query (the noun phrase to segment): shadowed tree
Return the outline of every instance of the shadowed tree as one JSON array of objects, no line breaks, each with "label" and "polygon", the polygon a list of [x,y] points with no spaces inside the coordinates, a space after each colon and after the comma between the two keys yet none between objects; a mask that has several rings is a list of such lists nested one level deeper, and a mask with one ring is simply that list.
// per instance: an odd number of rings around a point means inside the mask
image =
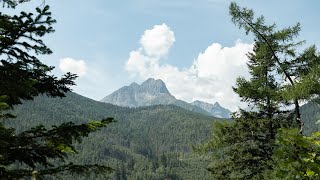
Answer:
[{"label": "shadowed tree", "polygon": [[314,45],[299,54],[296,48],[305,42],[303,41],[295,41],[295,39],[299,34],[301,28],[299,22],[294,26],[281,29],[282,30],[277,30],[275,24],[267,25],[263,16],[256,18],[255,19],[253,10],[245,8],[240,8],[234,1],[230,6],[230,14],[232,18],[232,22],[245,30],[246,34],[251,33],[258,39],[266,44],[266,48],[270,51],[272,59],[274,59],[274,68],[275,66],[274,76],[279,79],[278,82],[282,84],[282,94],[285,106],[294,105],[295,119],[301,134],[303,131],[303,123],[301,119],[300,107],[299,102],[305,100],[312,100],[320,94],[320,84],[319,80],[320,74],[319,56]]},{"label": "shadowed tree", "polygon": [[[263,15],[255,19],[253,10],[241,8],[235,3],[231,3],[230,8],[230,14],[233,22],[241,28],[245,29],[246,33],[253,33],[254,37],[254,46],[253,53],[248,53],[249,62],[247,63],[249,70],[251,76],[249,80],[241,77],[237,79],[236,85],[233,89],[241,98],[241,100],[255,107],[256,111],[251,111],[241,110],[233,115],[233,122],[215,122],[213,130],[213,138],[208,143],[199,146],[197,150],[204,153],[212,152],[213,158],[212,162],[208,168],[216,179],[263,179],[277,167],[274,162],[280,162],[281,157],[273,155],[275,148],[281,146],[279,138],[287,138],[276,135],[280,128],[289,127],[297,127],[301,137],[303,130],[303,125],[301,118],[299,102],[303,100],[315,100],[318,96],[320,92],[320,70],[320,59],[315,47],[313,46],[307,49],[301,53],[297,53],[296,47],[302,44],[302,41],[296,42],[294,41],[300,30],[299,24],[276,31],[276,24],[266,25]],[[292,148],[291,144],[283,144],[283,147],[278,149]],[[290,108],[292,104],[294,107],[293,114]],[[291,153],[285,157],[290,157]]]},{"label": "shadowed tree", "polygon": [[[112,117],[98,121],[93,121],[83,124],[75,124],[71,122],[67,123],[47,129],[43,126],[38,126],[26,131],[20,133],[16,133],[15,129],[4,126],[1,121],[15,117],[10,110],[14,108],[14,105],[20,104],[27,100],[33,100],[34,97],[43,94],[53,97],[64,97],[66,92],[71,91],[70,86],[74,85],[74,81],[77,76],[74,74],[68,73],[59,78],[49,74],[55,68],[42,63],[38,58],[39,55],[48,55],[52,53],[42,40],[45,35],[54,32],[52,25],[56,22],[51,16],[48,5],[43,4],[37,8],[34,13],[25,12],[23,11],[15,15],[10,15],[0,12],[0,179],[16,179],[34,175],[40,176],[54,174],[65,171],[73,173],[105,173],[113,170],[109,167],[95,164],[89,165],[62,164],[61,166],[57,166],[51,161],[57,159],[63,161],[67,158],[70,153],[78,153],[73,145],[76,142],[81,142],[82,138],[87,136],[91,133],[100,129],[113,121]],[[13,9],[21,3],[27,2],[29,0],[12,1],[14,0],[2,0],[3,8]],[[11,166],[18,163],[22,164],[20,169],[15,169]]]},{"label": "shadowed tree", "polygon": [[208,153],[213,152],[213,162],[209,165],[208,170],[212,172],[213,176],[218,179],[259,179],[263,178],[263,172],[271,169],[272,153],[275,139],[275,135],[279,127],[290,124],[285,117],[287,112],[280,110],[278,103],[282,101],[280,87],[272,74],[275,62],[265,43],[260,41],[260,39],[255,39],[253,52],[247,54],[249,59],[248,66],[251,77],[249,81],[244,78],[238,78],[234,90],[241,98],[245,102],[255,107],[258,111],[250,112],[241,109],[238,114],[234,114],[232,118],[235,121],[218,122],[214,122],[213,137],[211,141],[199,147],[200,152]]}]

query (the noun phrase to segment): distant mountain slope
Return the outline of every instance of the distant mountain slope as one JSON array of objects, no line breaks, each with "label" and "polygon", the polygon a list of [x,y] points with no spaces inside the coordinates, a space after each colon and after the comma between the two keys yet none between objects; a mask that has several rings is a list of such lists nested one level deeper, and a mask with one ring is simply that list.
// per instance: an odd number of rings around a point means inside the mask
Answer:
[{"label": "distant mountain slope", "polygon": [[198,100],[191,103],[191,104],[199,107],[211,113],[214,117],[225,118],[230,118],[231,111],[225,108],[221,107],[219,103],[217,101],[214,105],[201,101]]},{"label": "distant mountain slope", "polygon": [[309,135],[314,132],[319,131],[320,131],[320,125],[316,122],[320,121],[320,104],[319,104],[316,102],[310,102],[302,106],[301,107],[301,118],[304,123],[304,129],[303,133],[307,135]]},{"label": "distant mountain slope", "polygon": [[[100,101],[120,106],[127,107],[136,107],[157,105],[162,104],[166,105],[171,104],[181,107],[188,110],[200,113],[207,115],[212,115],[216,117],[223,118],[229,118],[230,111],[220,106],[212,105],[207,103],[204,106],[204,102],[198,103],[192,104],[194,103],[188,103],[184,101],[176,99],[173,95],[171,95],[164,82],[160,79],[156,80],[152,78],[150,78],[144,82],[140,85],[136,83],[132,83],[131,85],[123,87],[107,96]],[[210,105],[212,107],[207,108]]]},{"label": "distant mountain slope", "polygon": [[[103,163],[114,167],[117,171],[111,175],[111,179],[118,179],[115,177],[121,173],[129,179],[165,179],[171,177],[177,177],[171,179],[209,179],[209,173],[205,170],[208,162],[200,157],[192,155],[190,151],[190,146],[205,141],[210,137],[213,118],[208,116],[186,110],[173,105],[162,105],[134,108],[121,107],[92,100],[74,93],[68,93],[66,98],[61,99],[59,98],[38,97],[33,101],[28,101],[14,108],[18,119],[6,121],[6,124],[16,127],[18,131],[26,130],[36,125],[43,124],[47,127],[51,125],[58,125],[62,123],[72,121],[76,123],[82,123],[92,120],[96,120],[107,117],[114,117],[117,121],[101,131],[94,133],[83,141],[79,146],[80,154],[70,158],[76,163]],[[88,179],[104,179],[103,177],[92,177]],[[62,179],[71,179],[75,177],[65,177]],[[87,179],[86,177],[77,177],[77,179]]]}]

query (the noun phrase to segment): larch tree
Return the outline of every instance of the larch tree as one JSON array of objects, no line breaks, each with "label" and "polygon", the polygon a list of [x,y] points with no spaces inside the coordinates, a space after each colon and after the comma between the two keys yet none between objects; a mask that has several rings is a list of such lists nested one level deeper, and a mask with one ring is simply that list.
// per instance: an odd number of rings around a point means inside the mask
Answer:
[{"label": "larch tree", "polygon": [[[68,73],[59,78],[49,74],[55,68],[42,63],[38,58],[39,55],[50,55],[52,52],[45,44],[42,39],[47,34],[54,32],[52,25],[56,22],[52,17],[48,5],[43,4],[32,13],[23,11],[15,15],[11,15],[0,12],[0,179],[16,179],[33,176],[38,176],[49,175],[67,171],[74,173],[106,173],[112,171],[112,168],[102,165],[95,164],[83,165],[77,165],[72,163],[64,164],[58,166],[51,161],[54,160],[61,160],[62,162],[67,158],[69,154],[78,153],[73,143],[78,142],[91,133],[104,127],[113,122],[113,118],[107,118],[100,121],[94,121],[83,124],[65,123],[48,129],[43,126],[38,126],[23,132],[17,133],[14,128],[7,127],[3,124],[3,120],[13,119],[15,117],[11,110],[17,105],[23,103],[23,101],[30,100],[39,95],[43,94],[53,97],[64,97],[66,92],[71,91],[70,87],[74,85],[74,81],[77,76],[74,74]],[[23,0],[18,1],[10,0],[0,0],[3,4],[3,8],[8,8],[13,9],[20,4],[30,0]],[[12,168],[18,163],[22,164],[19,169]]]},{"label": "larch tree", "polygon": [[266,44],[259,39],[255,39],[253,52],[247,54],[249,59],[248,66],[251,76],[250,80],[241,77],[237,79],[237,83],[233,90],[241,97],[242,101],[246,102],[257,109],[257,111],[249,111],[241,110],[231,118],[235,121],[229,122],[215,122],[213,130],[213,139],[208,143],[200,146],[199,150],[205,153],[209,152],[213,152],[213,161],[208,168],[216,179],[260,179],[264,177],[264,172],[273,168],[271,164],[276,132],[278,128],[290,125],[285,117],[287,112],[280,109],[279,104],[282,100],[280,86],[276,81],[272,73],[275,69],[275,62]]},{"label": "larch tree", "polygon": [[232,18],[232,22],[245,30],[246,34],[251,33],[257,38],[261,39],[266,44],[268,49],[272,53],[272,57],[275,61],[276,72],[275,76],[279,79],[278,82],[282,84],[282,92],[285,108],[290,106],[292,104],[294,105],[295,119],[297,125],[300,130],[301,135],[303,131],[303,122],[301,118],[300,107],[300,102],[306,100],[314,100],[320,93],[320,88],[319,90],[320,83],[319,78],[320,76],[318,55],[315,46],[308,47],[303,53],[298,53],[296,48],[304,43],[304,41],[295,41],[295,39],[299,34],[301,28],[299,22],[294,26],[281,29],[282,30],[277,30],[275,24],[270,25],[266,25],[263,15],[255,19],[253,10],[245,8],[240,8],[234,1],[230,6],[230,14]]},{"label": "larch tree", "polygon": [[[249,80],[241,77],[237,79],[237,83],[233,89],[241,98],[241,100],[254,107],[255,111],[247,111],[241,109],[232,116],[233,121],[219,122],[214,123],[212,139],[207,143],[199,146],[196,150],[205,153],[210,153],[213,155],[212,162],[208,168],[216,179],[264,179],[273,171],[275,167],[280,167],[275,165],[282,158],[274,155],[275,150],[289,148],[291,144],[281,146],[281,134],[277,135],[278,131],[282,131],[282,128],[296,127],[301,136],[303,129],[303,123],[301,119],[300,106],[301,101],[308,101],[317,99],[320,92],[320,73],[319,69],[320,65],[319,56],[314,46],[308,48],[303,52],[300,53],[295,49],[304,42],[295,40],[300,30],[300,24],[290,27],[277,30],[275,24],[267,25],[263,16],[255,18],[253,10],[245,8],[241,8],[235,3],[231,3],[229,10],[232,22],[246,31],[246,34],[251,33],[254,35],[254,46],[253,53],[247,54],[249,60],[248,65],[251,77]],[[292,154],[287,154],[286,157],[290,158]],[[289,109],[293,105],[295,109]]]}]

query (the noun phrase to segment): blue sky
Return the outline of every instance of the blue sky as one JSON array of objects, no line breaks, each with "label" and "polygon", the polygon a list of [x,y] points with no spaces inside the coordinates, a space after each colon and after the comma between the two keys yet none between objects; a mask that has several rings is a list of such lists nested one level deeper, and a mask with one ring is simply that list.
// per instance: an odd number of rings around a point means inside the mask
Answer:
[{"label": "blue sky", "polygon": [[[79,74],[77,86],[73,88],[75,92],[93,99],[99,100],[117,89],[134,81],[140,83],[150,77],[163,79],[167,85],[170,92],[176,97],[190,102],[197,99],[213,103],[217,101],[224,106],[233,110],[240,105],[239,100],[232,92],[231,88],[237,75],[247,76],[245,65],[245,52],[250,51],[253,41],[251,36],[246,36],[243,30],[239,29],[231,23],[228,8],[230,1],[224,0],[131,0],[124,1],[104,0],[79,1],[73,0],[64,1],[47,0],[46,3],[50,5],[53,15],[57,22],[54,26],[56,32],[44,38],[47,44],[55,54],[42,58],[45,62],[56,67],[55,74],[59,75],[68,70]],[[240,6],[254,9],[255,13],[266,17],[267,22],[275,22],[280,28],[300,22],[302,26],[301,38],[307,41],[306,46],[316,44],[318,48],[320,44],[320,18],[320,1],[316,0],[303,1],[299,0],[285,0],[281,1],[273,0],[266,1],[258,0],[240,0],[236,1]],[[41,4],[40,0],[35,0],[19,8],[21,9],[30,9]],[[152,42],[158,42],[155,38],[162,38],[157,45]]]}]

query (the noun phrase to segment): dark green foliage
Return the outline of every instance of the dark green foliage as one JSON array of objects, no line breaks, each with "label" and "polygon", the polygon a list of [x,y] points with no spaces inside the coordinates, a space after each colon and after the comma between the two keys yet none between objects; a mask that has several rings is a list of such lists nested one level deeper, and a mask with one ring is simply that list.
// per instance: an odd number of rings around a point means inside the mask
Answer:
[{"label": "dark green foliage", "polygon": [[301,119],[300,106],[299,102],[302,100],[312,100],[320,94],[320,87],[319,79],[320,71],[320,58],[319,54],[316,50],[315,46],[312,46],[301,53],[296,50],[297,46],[301,45],[304,41],[300,41],[296,42],[295,39],[298,35],[300,31],[300,25],[298,22],[295,26],[284,28],[280,30],[276,30],[276,24],[266,25],[263,15],[257,18],[254,17],[254,13],[251,9],[241,8],[235,3],[231,3],[230,8],[230,14],[232,17],[232,22],[241,28],[245,29],[246,33],[251,33],[255,36],[255,40],[264,43],[266,48],[270,54],[268,59],[273,61],[274,74],[275,78],[279,79],[278,81],[281,85],[281,97],[285,106],[292,104],[296,107],[294,109],[296,124],[299,128],[301,134],[303,131],[303,119]]},{"label": "dark green foliage", "polygon": [[54,97],[56,96],[63,97],[65,92],[70,91],[70,85],[74,85],[73,81],[77,76],[69,73],[60,79],[48,74],[53,68],[42,63],[35,55],[47,55],[52,53],[50,49],[45,45],[41,38],[46,34],[54,32],[51,25],[56,22],[51,17],[51,13],[49,10],[49,6],[45,6],[43,9],[37,8],[37,15],[30,13],[22,12],[18,15],[11,16],[0,13],[0,53],[0,57],[6,59],[1,59],[0,74],[0,80],[1,84],[0,89],[0,95],[6,98],[6,103],[10,106],[21,103],[21,100],[32,100],[34,96],[41,94],[46,94]]},{"label": "dark green foliage", "polygon": [[[21,132],[31,127],[29,123],[34,124],[39,124],[54,125],[72,121],[77,124],[83,123],[90,119],[100,119],[106,116],[112,116],[118,121],[84,139],[84,141],[76,146],[80,153],[70,156],[66,163],[72,162],[75,164],[90,164],[94,163],[107,164],[116,171],[109,176],[112,178],[125,176],[129,179],[170,179],[210,179],[210,174],[205,169],[209,162],[207,157],[200,157],[191,153],[190,147],[209,138],[212,119],[211,117],[196,113],[171,105],[161,105],[148,107],[132,108],[132,109],[99,102],[83,97],[74,93],[68,93],[66,98],[50,98],[43,96],[38,97],[33,101],[28,101],[15,107],[14,114],[18,116],[14,121],[8,120],[6,122]],[[105,177],[99,175],[79,176],[64,174],[58,174],[64,179],[105,179]]]},{"label": "dark green foliage", "polygon": [[276,140],[276,144],[273,156],[274,163],[273,164],[273,171],[269,173],[267,177],[271,179],[277,178],[282,179],[319,179],[320,173],[320,132],[313,133],[310,137],[299,134],[298,129],[279,129]]},{"label": "dark green foliage", "polygon": [[320,85],[319,81],[320,77],[320,56],[315,46],[311,46],[305,50],[298,56],[290,62],[290,65],[288,65],[288,70],[295,78],[295,85],[291,86],[289,85],[285,86],[284,97],[288,99],[288,100],[293,97],[297,98],[300,100],[314,100],[320,93]]},{"label": "dark green foliage", "polygon": [[[270,77],[274,82],[276,78],[280,79],[276,83],[284,83],[287,79],[292,85],[294,82],[292,79],[293,74],[289,74],[289,68],[290,61],[286,60],[289,58],[295,57],[296,53],[294,48],[303,42],[294,43],[294,37],[298,36],[300,29],[300,24],[280,30],[276,30],[276,24],[266,25],[263,15],[255,19],[253,10],[245,8],[241,8],[235,3],[231,3],[229,8],[230,16],[233,23],[246,31],[246,34],[251,33],[255,36],[255,45],[261,48],[260,50],[255,52],[255,56],[260,56],[263,64],[268,65],[268,72],[274,72]],[[286,57],[283,63],[279,57]],[[265,73],[255,75],[263,77]],[[249,68],[252,67],[248,64]],[[290,102],[284,102],[286,104]]]},{"label": "dark green foliage", "polygon": [[5,6],[9,8],[10,7],[11,8],[15,8],[18,4],[30,1],[31,0],[0,0],[0,4],[2,2],[3,3],[3,7],[5,7]]},{"label": "dark green foliage", "polygon": [[100,121],[93,121],[89,123],[85,124],[77,125],[71,122],[67,123],[57,126],[53,126],[52,129],[48,130],[43,126],[38,126],[31,129],[32,130],[24,131],[19,134],[15,134],[13,129],[7,129],[3,127],[0,129],[3,133],[1,137],[1,165],[8,165],[12,164],[16,161],[23,163],[27,165],[32,168],[36,168],[36,165],[39,164],[45,167],[52,166],[48,159],[60,158],[61,159],[67,157],[67,152],[76,153],[76,149],[72,144],[75,142],[81,142],[82,137],[87,137],[91,132],[95,131],[100,128],[113,121],[113,119],[111,118]]},{"label": "dark green foliage", "polygon": [[[232,21],[241,28],[245,29],[247,33],[252,32],[255,37],[267,45],[267,49],[271,52],[271,56],[266,61],[274,60],[274,69],[273,76],[280,79],[277,81],[280,83],[281,91],[275,91],[280,97],[276,104],[286,107],[291,104],[294,104],[294,116],[291,114],[286,117],[290,126],[290,119],[295,118],[296,122],[291,125],[298,125],[299,131],[290,129],[280,129],[277,135],[276,144],[273,145],[274,151],[272,162],[272,169],[265,171],[265,178],[270,179],[276,178],[293,179],[310,179],[319,178],[319,170],[318,161],[319,147],[317,133],[309,137],[302,136],[302,133],[309,134],[319,128],[315,123],[318,119],[319,107],[313,103],[317,101],[320,93],[320,57],[314,45],[298,54],[295,48],[303,42],[293,42],[300,30],[300,23],[295,26],[276,31],[274,24],[270,26],[265,25],[263,16],[255,19],[253,11],[245,8],[241,9],[235,3],[231,3],[230,8],[230,13],[232,17]],[[300,101],[309,101],[309,104],[300,109]],[[302,114],[302,109],[309,114]],[[267,176],[273,173],[273,177]],[[305,123],[307,128],[303,128]]]},{"label": "dark green foliage", "polygon": [[279,104],[282,100],[280,95],[280,85],[276,82],[272,73],[274,69],[274,60],[270,51],[266,48],[266,44],[256,39],[254,52],[248,54],[249,61],[248,65],[251,76],[250,81],[243,78],[238,78],[236,86],[234,90],[244,101],[257,108],[258,112],[247,112],[243,110],[233,116],[234,121],[231,123],[215,123],[213,131],[213,138],[208,144],[204,144],[202,148],[204,152],[213,152],[213,161],[208,168],[216,179],[259,179],[263,178],[263,173],[267,170],[271,169],[270,161],[272,161],[272,154],[276,132],[279,127],[287,124],[286,120],[281,118],[287,113],[279,109]]},{"label": "dark green foliage", "polygon": [[[241,77],[237,79],[237,83],[233,90],[241,97],[241,100],[258,110],[254,112],[247,112],[243,110],[233,116],[233,122],[229,123],[216,123],[214,129],[212,140],[198,148],[200,152],[212,153],[213,157],[209,169],[217,179],[260,179],[267,178],[269,173],[273,171],[274,165],[276,162],[272,156],[275,146],[276,134],[279,128],[286,127],[286,128],[295,126],[299,128],[301,134],[303,129],[299,101],[302,100],[311,100],[319,94],[319,69],[320,65],[319,56],[314,47],[308,49],[299,56],[295,48],[303,42],[294,42],[294,38],[298,35],[300,28],[299,23],[295,26],[277,30],[275,24],[270,25],[266,25],[263,16],[255,18],[252,10],[244,8],[240,8],[236,3],[231,3],[230,8],[230,14],[232,18],[232,22],[249,33],[254,34],[254,46],[253,53],[247,53],[249,59],[248,66],[251,77],[249,80]],[[293,115],[290,110],[291,105],[295,106]],[[283,108],[289,110],[284,112]]]},{"label": "dark green foliage", "polygon": [[213,130],[213,137],[209,142],[198,147],[198,151],[207,154],[212,154],[212,162],[208,167],[208,169],[212,174],[215,179],[262,179],[264,171],[271,168],[270,161],[271,161],[272,151],[274,140],[270,138],[273,134],[269,130],[270,119],[258,119],[251,113],[244,113],[241,118],[237,118],[236,121],[215,122]]},{"label": "dark green foliage", "polygon": [[[89,133],[97,131],[113,121],[113,118],[104,119],[100,121],[93,121],[83,124],[76,124],[71,122],[53,126],[50,130],[41,125],[36,126],[26,119],[22,119],[32,128],[17,132],[16,129],[3,125],[3,120],[15,118],[8,110],[12,109],[15,105],[20,104],[25,100],[33,100],[36,96],[44,94],[53,97],[65,97],[64,93],[71,91],[70,86],[74,85],[74,81],[77,76],[73,74],[67,73],[60,79],[50,74],[53,68],[42,63],[37,56],[42,55],[48,55],[53,52],[43,43],[42,39],[44,35],[54,32],[52,26],[56,21],[51,17],[51,13],[48,6],[44,4],[43,8],[35,8],[35,14],[23,11],[16,15],[10,15],[0,12],[0,179],[16,179],[31,176],[33,172],[38,176],[42,176],[48,174],[54,174],[63,171],[67,171],[73,173],[86,173],[90,172],[103,173],[110,172],[112,169],[108,167],[95,164],[91,165],[76,165],[72,163],[67,164],[63,163],[57,166],[50,161],[59,159],[62,163],[70,154],[77,152],[74,143],[80,143],[83,137],[87,137]],[[3,0],[3,8],[14,8],[21,3],[28,1],[26,0],[15,1],[7,0]],[[12,167],[20,163],[19,167]],[[21,118],[25,118],[22,113]],[[43,116],[38,120],[43,120]]]},{"label": "dark green foliage", "polygon": [[[165,179],[169,174],[172,179],[209,179],[214,178],[219,179],[223,178],[216,172],[210,176],[206,168],[212,160],[207,156],[202,157],[190,154],[190,146],[197,144],[202,141],[206,141],[209,137],[212,119],[210,117],[195,113],[173,106],[157,106],[138,108],[133,109],[115,106],[91,100],[73,93],[68,93],[66,98],[61,99],[57,98],[48,98],[43,96],[35,98],[35,101],[28,101],[16,107],[14,113],[18,117],[13,121],[11,120],[5,121],[21,132],[32,127],[28,122],[32,124],[43,124],[51,125],[64,123],[71,120],[78,124],[84,123],[89,119],[99,119],[108,115],[116,118],[118,122],[110,124],[107,128],[93,134],[87,138],[80,144],[76,146],[80,153],[70,156],[66,163],[72,162],[76,164],[91,163],[107,164],[116,171],[108,176],[112,179],[118,177],[132,179]],[[235,142],[244,137],[249,138],[243,145],[239,143],[232,148],[238,152],[245,152],[248,156],[250,152],[245,149],[251,149],[255,158],[260,158],[264,156],[259,150],[269,148],[260,142],[271,134],[267,131],[268,121],[262,119],[259,121],[245,121],[239,126],[235,127],[234,121],[226,120],[225,122],[215,121],[215,129],[212,131],[216,140],[220,140],[219,147],[227,147],[226,143],[230,141]],[[83,175],[79,176],[64,174],[59,174],[59,179],[106,179],[101,175]],[[222,162],[226,167],[221,169],[227,173],[233,167],[226,165],[232,161],[224,161],[218,158],[216,162]],[[247,156],[241,156],[238,153],[236,162],[241,163],[246,163]],[[262,168],[272,166],[264,161],[262,166],[258,166],[252,167],[257,171],[261,170]],[[229,159],[228,151],[222,149],[219,153],[224,156],[225,160]],[[305,127],[311,127],[315,125],[306,123]],[[239,166],[238,172],[246,167]],[[304,115],[306,109],[302,108],[301,112]],[[214,163],[208,167],[213,170]],[[217,127],[220,123],[222,127]],[[213,153],[213,148],[209,150]],[[310,112],[310,118],[313,119]],[[306,120],[306,116],[302,116]]]}]

